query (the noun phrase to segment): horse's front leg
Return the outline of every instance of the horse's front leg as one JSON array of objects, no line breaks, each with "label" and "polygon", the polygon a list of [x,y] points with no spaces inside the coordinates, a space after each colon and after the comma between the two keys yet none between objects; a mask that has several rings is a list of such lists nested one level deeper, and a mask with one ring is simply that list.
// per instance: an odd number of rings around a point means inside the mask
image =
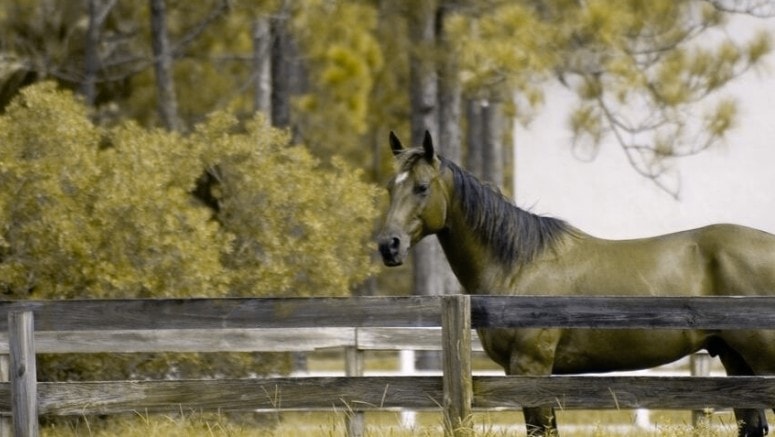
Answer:
[{"label": "horse's front leg", "polygon": [[533,407],[523,408],[523,414],[525,419],[527,430],[527,436],[529,437],[558,436],[557,426],[554,408],[549,406],[544,406],[540,407]]},{"label": "horse's front leg", "polygon": [[[530,330],[519,330],[515,340],[510,359],[508,373],[514,375],[549,376],[554,366],[555,351],[561,335],[561,331],[557,329],[532,329]],[[554,409],[550,404],[536,407],[522,407],[527,430],[527,435],[531,437],[548,436],[558,436],[557,426]]]}]

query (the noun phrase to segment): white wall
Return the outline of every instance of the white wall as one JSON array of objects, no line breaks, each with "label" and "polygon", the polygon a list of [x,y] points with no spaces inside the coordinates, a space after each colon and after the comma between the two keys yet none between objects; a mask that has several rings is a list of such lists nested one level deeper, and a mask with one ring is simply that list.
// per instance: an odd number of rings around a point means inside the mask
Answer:
[{"label": "white wall", "polygon": [[[605,143],[597,158],[591,163],[579,161],[571,153],[571,134],[567,127],[568,110],[576,101],[571,92],[558,86],[547,89],[545,106],[528,127],[517,126],[515,154],[516,166],[515,191],[518,205],[534,212],[562,218],[583,230],[597,236],[608,238],[626,238],[647,236],[722,222],[743,224],[775,233],[775,56],[769,55],[764,68],[751,72],[721,92],[737,98],[740,111],[738,124],[728,137],[726,144],[693,157],[680,160],[675,164],[681,175],[681,199],[677,201],[640,176],[629,166],[623,151],[612,141]],[[756,28],[775,29],[775,19],[764,20],[739,17],[734,19],[730,31],[740,36]]]}]

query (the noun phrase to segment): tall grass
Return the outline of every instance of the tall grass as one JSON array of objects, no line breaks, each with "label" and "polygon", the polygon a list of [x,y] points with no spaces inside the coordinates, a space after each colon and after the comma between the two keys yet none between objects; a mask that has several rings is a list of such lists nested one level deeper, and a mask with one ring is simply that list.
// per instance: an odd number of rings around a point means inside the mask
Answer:
[{"label": "tall grass", "polygon": [[[345,411],[326,413],[285,413],[266,416],[237,417],[218,413],[184,412],[168,415],[151,415],[142,413],[100,419],[84,417],[77,421],[47,425],[41,428],[41,436],[46,437],[151,437],[159,436],[182,437],[336,437],[347,435],[347,420],[353,413]],[[642,429],[633,424],[632,414],[627,412],[605,412],[596,411],[564,413],[560,424],[560,430],[563,437],[736,437],[735,423],[730,413],[711,416],[696,429],[687,423],[688,413],[679,414],[668,412],[653,417],[653,429]],[[379,437],[442,436],[443,431],[440,413],[421,413],[415,428],[402,428],[399,413],[368,413],[366,421],[366,437]],[[507,414],[477,413],[474,419],[474,434],[478,437],[501,437],[517,435],[524,435],[524,427],[521,423],[521,414],[513,412]]]}]

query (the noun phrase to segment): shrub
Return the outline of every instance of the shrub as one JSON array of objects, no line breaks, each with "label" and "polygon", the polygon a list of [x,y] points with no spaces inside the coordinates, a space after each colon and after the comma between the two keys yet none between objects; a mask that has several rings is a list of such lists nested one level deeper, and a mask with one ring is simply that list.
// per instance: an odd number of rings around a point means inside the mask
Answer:
[{"label": "shrub", "polygon": [[[303,146],[289,146],[288,135],[256,119],[242,125],[226,113],[214,114],[187,136],[125,122],[114,127],[99,127],[90,122],[88,111],[71,93],[57,90],[50,82],[26,88],[0,118],[0,276],[0,293],[13,298],[101,298],[283,295],[344,295],[372,272],[369,243],[375,213],[375,188],[361,181],[360,174],[337,159],[332,167],[322,167]],[[118,367],[94,356],[88,360],[61,356],[41,362],[41,377],[56,379],[127,375],[155,377],[194,376],[199,363],[208,376],[257,372],[261,367],[255,359],[214,357],[195,359],[150,359],[141,355],[126,356]],[[211,182],[202,187],[205,174]]]}]

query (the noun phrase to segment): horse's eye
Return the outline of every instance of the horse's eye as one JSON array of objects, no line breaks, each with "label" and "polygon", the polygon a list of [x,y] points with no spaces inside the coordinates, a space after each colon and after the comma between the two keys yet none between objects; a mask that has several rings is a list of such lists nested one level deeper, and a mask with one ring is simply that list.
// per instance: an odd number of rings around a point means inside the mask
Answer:
[{"label": "horse's eye", "polygon": [[423,195],[428,193],[429,189],[429,184],[425,183],[417,185],[414,188],[414,192],[417,194]]}]

